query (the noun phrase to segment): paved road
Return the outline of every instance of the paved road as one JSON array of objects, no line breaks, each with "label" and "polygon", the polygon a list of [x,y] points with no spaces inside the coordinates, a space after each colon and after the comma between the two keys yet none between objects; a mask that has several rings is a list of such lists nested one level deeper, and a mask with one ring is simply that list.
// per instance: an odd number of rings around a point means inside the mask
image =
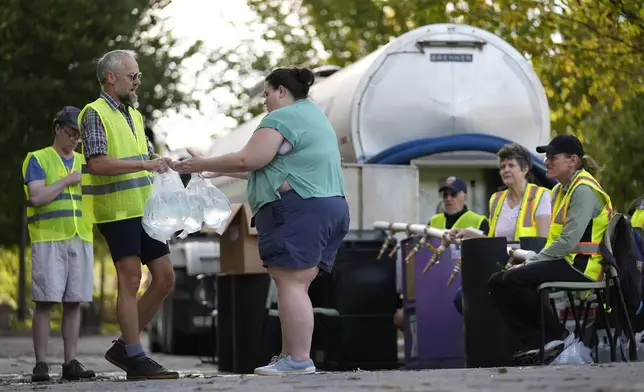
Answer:
[{"label": "paved road", "polygon": [[[30,375],[34,365],[33,348],[31,337],[27,336],[22,337],[0,337],[0,379],[16,379],[26,375]],[[85,366],[105,375],[125,376],[125,373],[105,360],[103,356],[105,352],[110,346],[112,341],[116,337],[106,336],[81,337],[78,352],[78,358]],[[168,368],[189,372],[193,371],[208,374],[217,373],[216,367],[208,363],[202,363],[198,357],[190,356],[175,356],[159,354],[154,354],[151,356]],[[52,374],[60,374],[63,360],[63,344],[61,336],[52,336],[49,341],[48,352],[48,361],[52,369]],[[147,337],[143,333],[142,342],[147,351]]]},{"label": "paved road", "polygon": [[[443,392],[453,391],[502,392],[530,391],[539,390],[565,392],[619,392],[644,391],[644,363],[604,365],[487,369],[325,373],[308,376],[276,377],[244,376],[218,374],[215,367],[209,364],[202,364],[198,358],[157,355],[153,356],[167,367],[181,370],[182,378],[178,380],[131,382],[125,382],[125,374],[105,361],[102,356],[110,341],[110,337],[87,337],[82,339],[79,355],[81,361],[99,372],[99,376],[96,381],[82,382],[65,382],[55,381],[33,385],[24,381],[33,366],[31,342],[29,337],[0,338],[0,391],[44,390],[51,392],[68,390],[81,391],[131,391],[152,390],[156,392],[231,391],[237,392],[252,391],[272,392],[301,390],[306,391],[402,391]],[[52,337],[49,351],[54,372],[59,373],[62,356],[62,345],[59,337]]]}]

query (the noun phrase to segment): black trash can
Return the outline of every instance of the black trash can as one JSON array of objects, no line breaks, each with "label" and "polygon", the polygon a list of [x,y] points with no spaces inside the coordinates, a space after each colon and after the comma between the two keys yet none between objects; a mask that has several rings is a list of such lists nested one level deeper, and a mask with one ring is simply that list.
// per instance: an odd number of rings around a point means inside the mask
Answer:
[{"label": "black trash can", "polygon": [[386,257],[376,260],[382,244],[386,237],[382,231],[373,231],[352,231],[347,234],[338,252],[332,274],[321,274],[312,284],[309,291],[314,308],[324,309],[315,313],[315,326],[311,354],[317,368],[323,370],[394,369],[399,367],[398,358],[397,330],[392,320],[399,302],[396,286],[396,261]]},{"label": "black trash can", "polygon": [[255,368],[268,364],[273,356],[281,350],[281,342],[278,317],[267,316],[266,302],[270,283],[270,278],[268,274],[253,274],[233,275],[221,274],[216,277],[217,285],[217,332],[218,366],[220,371],[241,374],[252,374]]},{"label": "black trash can", "polygon": [[517,338],[512,335],[506,322],[489,294],[488,285],[489,278],[495,273],[502,270],[499,264],[507,263],[507,242],[505,237],[493,237],[491,238],[474,238],[463,241],[461,246],[462,268],[462,293],[465,340],[465,360],[467,368],[508,366],[512,366],[512,357],[518,346]]},{"label": "black trash can", "polygon": [[210,315],[214,309],[214,304],[211,299],[215,294],[212,279],[201,279],[196,276],[188,275],[185,268],[174,268],[175,280],[174,289],[162,305],[160,310],[155,317],[155,323],[161,323],[160,328],[155,329],[155,337],[160,345],[163,352],[176,355],[188,355],[207,356],[216,351],[216,340],[212,333],[214,319]]}]

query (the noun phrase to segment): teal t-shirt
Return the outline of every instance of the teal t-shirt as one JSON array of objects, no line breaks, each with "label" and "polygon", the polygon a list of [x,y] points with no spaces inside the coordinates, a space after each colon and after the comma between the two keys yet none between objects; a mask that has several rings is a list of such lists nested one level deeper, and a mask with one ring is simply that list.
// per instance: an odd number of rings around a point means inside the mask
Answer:
[{"label": "teal t-shirt", "polygon": [[345,196],[345,187],[341,164],[341,158],[336,133],[323,111],[313,102],[307,99],[301,99],[290,105],[275,110],[266,115],[256,129],[272,128],[280,132],[287,141],[291,143],[293,149],[282,155],[278,152],[272,161],[262,169],[250,172],[247,187],[247,198],[254,216],[264,204],[280,199],[278,189],[286,180],[301,198]]}]

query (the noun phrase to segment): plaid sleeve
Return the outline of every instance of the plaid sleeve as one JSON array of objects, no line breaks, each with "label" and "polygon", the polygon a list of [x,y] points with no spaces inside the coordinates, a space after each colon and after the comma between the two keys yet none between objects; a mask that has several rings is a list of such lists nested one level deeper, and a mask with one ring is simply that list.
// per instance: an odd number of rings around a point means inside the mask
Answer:
[{"label": "plaid sleeve", "polygon": [[83,146],[83,150],[86,160],[97,155],[107,155],[107,138],[99,115],[93,108],[89,107],[85,112],[81,122],[82,133],[81,134]]},{"label": "plaid sleeve", "polygon": [[147,136],[146,137],[146,138],[148,149],[150,159],[153,159],[153,155],[155,154],[155,150],[153,145]]}]

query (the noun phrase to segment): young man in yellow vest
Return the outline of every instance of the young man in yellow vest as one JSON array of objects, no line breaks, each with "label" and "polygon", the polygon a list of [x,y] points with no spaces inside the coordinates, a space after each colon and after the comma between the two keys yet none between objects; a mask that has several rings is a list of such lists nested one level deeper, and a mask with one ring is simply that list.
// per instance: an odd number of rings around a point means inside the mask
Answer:
[{"label": "young man in yellow vest", "polygon": [[[585,155],[583,147],[579,140],[571,135],[558,135],[546,146],[537,147],[537,152],[546,154],[547,175],[559,181],[552,191],[552,220],[546,245],[540,253],[525,262],[491,276],[489,284],[490,293],[510,326],[520,341],[523,349],[514,357],[520,364],[532,363],[538,356],[540,346],[539,303],[537,287],[545,282],[558,281],[574,281],[583,282],[601,280],[603,276],[599,246],[613,213],[611,200],[594,177],[597,166],[591,158]],[[555,359],[574,339],[574,334],[568,332],[551,309],[546,308],[544,313],[546,334],[545,358],[548,363]]]},{"label": "young man in yellow vest", "polygon": [[[82,176],[83,195],[85,203],[83,213],[95,223],[106,241],[116,268],[118,284],[117,315],[122,334],[104,356],[108,361],[126,371],[128,379],[166,379],[179,377],[177,372],[169,371],[146,355],[140,342],[140,332],[155,314],[174,285],[174,274],[169,255],[168,245],[150,238],[142,227],[142,217],[152,182],[152,172],[163,172],[168,170],[168,162],[162,158],[154,158],[154,151],[145,134],[143,116],[134,107],[137,101],[136,89],[141,84],[141,75],[133,51],[115,50],[105,54],[97,63],[97,78],[102,87],[102,91],[98,99],[86,105],[79,117],[84,156],[87,160],[87,167]],[[141,277],[141,264],[147,265],[152,277],[152,282],[142,296],[137,300]]]},{"label": "young man in yellow vest", "polygon": [[95,372],[86,369],[75,359],[80,330],[80,303],[93,301],[93,237],[92,224],[82,217],[81,174],[83,156],[73,151],[78,146],[79,136],[77,121],[80,109],[68,106],[60,111],[54,120],[54,145],[27,154],[22,167],[25,194],[28,202],[27,219],[31,245],[32,273],[32,299],[36,303],[33,315],[32,330],[36,363],[32,375],[32,382],[48,381],[50,377],[46,356],[47,345],[50,332],[50,313],[53,303],[63,303],[61,331],[64,341],[64,363],[62,367],[62,378],[68,380],[95,377]]}]

